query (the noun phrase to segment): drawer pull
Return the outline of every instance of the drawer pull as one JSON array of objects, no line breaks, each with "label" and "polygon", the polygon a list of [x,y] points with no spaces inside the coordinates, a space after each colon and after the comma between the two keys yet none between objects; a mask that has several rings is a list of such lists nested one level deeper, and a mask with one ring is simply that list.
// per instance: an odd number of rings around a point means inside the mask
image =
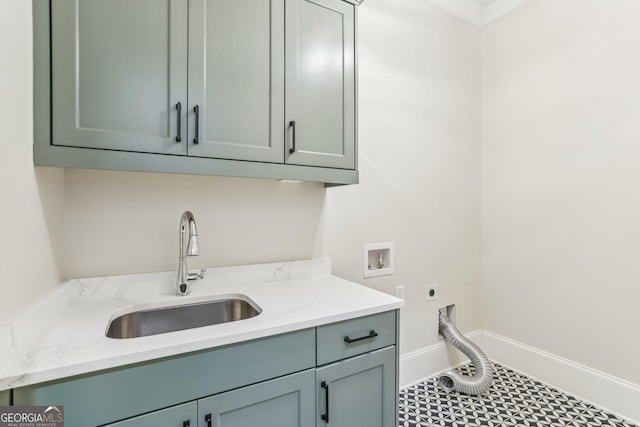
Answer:
[{"label": "drawer pull", "polygon": [[348,336],[344,336],[344,342],[348,344],[349,344],[364,340],[377,337],[378,333],[374,330],[370,330],[369,334],[358,338],[352,339]]},{"label": "drawer pull", "polygon": [[182,107],[181,102],[176,103],[177,117],[177,134],[175,138],[176,143],[177,142],[181,142],[182,141],[181,137],[182,133],[181,130]]},{"label": "drawer pull", "polygon": [[296,152],[296,122],[294,121],[289,121],[289,126],[292,130],[292,142],[290,150],[289,148],[289,153],[293,154],[294,153]]},{"label": "drawer pull", "polygon": [[329,422],[329,385],[324,381],[322,381],[321,386],[324,390],[325,394],[326,412],[320,416],[323,421],[328,424]]},{"label": "drawer pull", "polygon": [[195,114],[195,136],[193,140],[193,144],[199,144],[199,118],[200,114],[198,105],[195,105],[193,109],[193,110]]},{"label": "drawer pull", "polygon": [[205,417],[206,427],[212,427],[212,415],[210,414],[206,414]]},{"label": "drawer pull", "polygon": [[183,422],[183,427],[190,427],[190,421],[188,420]]}]

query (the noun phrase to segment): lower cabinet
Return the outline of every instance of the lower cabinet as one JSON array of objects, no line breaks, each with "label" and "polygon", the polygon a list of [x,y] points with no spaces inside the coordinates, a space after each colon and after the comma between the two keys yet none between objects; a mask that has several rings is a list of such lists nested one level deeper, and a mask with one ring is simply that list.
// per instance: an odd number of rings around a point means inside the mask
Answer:
[{"label": "lower cabinet", "polygon": [[185,404],[180,405],[170,408],[153,412],[148,414],[132,418],[128,420],[107,425],[106,427],[197,427],[197,402],[190,402]]},{"label": "lower cabinet", "polygon": [[214,427],[246,427],[250,426],[271,427],[315,427],[314,415],[315,411],[315,395],[314,390],[315,370],[311,369],[300,373],[242,388],[203,399],[198,401],[198,416],[199,426]]},{"label": "lower cabinet", "polygon": [[345,427],[391,427],[397,425],[396,390],[396,362],[395,346],[376,351],[342,361],[317,369],[316,382],[318,416],[317,414],[318,426]]},{"label": "lower cabinet", "polygon": [[17,406],[40,405],[51,405],[64,406],[65,425],[73,427],[93,427],[130,419],[189,402],[197,402],[201,399],[315,368],[316,350],[316,335],[315,328],[303,330],[191,353],[136,364],[13,389],[13,404]]},{"label": "lower cabinet", "polygon": [[[13,403],[18,406],[35,405],[64,405],[65,424],[70,426],[97,427],[396,427],[398,418],[397,351],[397,310],[217,348],[13,389]],[[0,392],[0,404],[10,396],[7,392]]]},{"label": "lower cabinet", "polygon": [[270,427],[315,427],[315,395],[314,391],[315,368],[306,371],[234,390],[166,409],[157,411],[105,426],[106,427],[245,427],[251,426]]}]

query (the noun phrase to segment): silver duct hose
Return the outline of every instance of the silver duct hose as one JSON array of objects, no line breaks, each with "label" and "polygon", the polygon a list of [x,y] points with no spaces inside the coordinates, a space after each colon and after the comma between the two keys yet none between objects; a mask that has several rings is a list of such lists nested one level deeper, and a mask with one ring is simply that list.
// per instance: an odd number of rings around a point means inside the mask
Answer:
[{"label": "silver duct hose", "polygon": [[450,343],[456,348],[469,357],[475,368],[475,375],[470,377],[461,375],[454,371],[449,371],[445,373],[438,378],[438,383],[440,387],[447,391],[456,391],[467,394],[476,395],[484,393],[491,385],[493,378],[493,366],[485,354],[481,351],[479,347],[462,335],[448,318],[447,315],[440,313],[439,320],[439,330]]}]

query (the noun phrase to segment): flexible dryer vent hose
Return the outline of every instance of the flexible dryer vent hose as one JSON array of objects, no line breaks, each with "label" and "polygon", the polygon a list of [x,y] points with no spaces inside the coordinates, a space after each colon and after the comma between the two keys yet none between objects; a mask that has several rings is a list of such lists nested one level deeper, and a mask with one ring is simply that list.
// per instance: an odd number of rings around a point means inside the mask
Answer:
[{"label": "flexible dryer vent hose", "polygon": [[447,391],[456,391],[467,394],[478,395],[483,393],[488,390],[491,385],[493,378],[493,366],[485,354],[481,351],[479,347],[462,335],[446,315],[440,313],[439,322],[439,330],[450,343],[456,348],[469,357],[475,368],[475,375],[470,377],[461,375],[454,371],[449,371],[445,373],[438,378],[438,383],[440,387]]}]

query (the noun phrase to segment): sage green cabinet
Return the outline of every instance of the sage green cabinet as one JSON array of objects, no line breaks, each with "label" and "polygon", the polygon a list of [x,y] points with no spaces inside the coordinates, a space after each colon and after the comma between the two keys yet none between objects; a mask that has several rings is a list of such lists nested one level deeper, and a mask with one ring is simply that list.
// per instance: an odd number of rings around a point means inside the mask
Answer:
[{"label": "sage green cabinet", "polygon": [[189,106],[199,106],[198,135],[196,135],[195,120],[189,120],[190,134],[198,137],[197,145],[190,137],[189,144],[189,156],[283,163],[284,157],[284,0],[259,1],[253,0],[192,0],[189,5]]},{"label": "sage green cabinet", "polygon": [[[396,337],[396,315],[394,311],[376,314],[317,327],[317,354],[316,359],[319,366],[393,345],[397,342]],[[346,342],[347,337],[350,342]]]},{"label": "sage green cabinet", "polygon": [[[73,426],[146,427],[243,427],[250,426],[275,427],[395,427],[397,422],[398,383],[397,324],[398,314],[395,310],[317,327],[170,357],[13,389],[13,405],[64,405],[66,423]],[[0,392],[0,400],[9,398],[9,392]]]},{"label": "sage green cabinet", "polygon": [[314,391],[315,369],[310,370],[220,394],[198,401],[198,418],[200,426],[213,427],[245,427],[250,426],[273,427],[315,427],[314,415],[315,411],[315,395]]},{"label": "sage green cabinet", "polygon": [[14,404],[23,406],[30,405],[60,405],[65,407],[65,420],[69,426],[89,427],[111,423],[220,393],[315,368],[315,328],[230,345],[92,373],[14,389]]},{"label": "sage green cabinet", "polygon": [[[283,162],[284,145],[284,0],[265,1],[245,0],[117,0],[113,1],[95,0],[57,0],[52,9],[52,59],[53,141],[55,145],[232,159]],[[198,129],[196,129],[196,105],[198,110]]]},{"label": "sage green cabinet", "polygon": [[197,418],[197,402],[190,402],[181,405],[153,412],[152,413],[136,417],[123,421],[107,425],[106,427],[198,427]]},{"label": "sage green cabinet", "polygon": [[243,427],[251,426],[272,427],[315,427],[314,415],[315,411],[315,395],[314,391],[315,369],[310,369],[305,371],[223,393],[206,398],[150,413],[108,425],[107,427]]},{"label": "sage green cabinet", "polygon": [[355,30],[354,5],[338,0],[286,0],[286,119],[289,129],[289,146],[287,162],[293,164],[349,169],[355,169]]},{"label": "sage green cabinet", "polygon": [[396,386],[396,364],[395,345],[383,349],[348,359],[317,369],[316,382],[318,415],[317,413],[318,426],[345,427],[397,427]]},{"label": "sage green cabinet", "polygon": [[396,427],[398,418],[397,338],[398,334],[397,311],[390,311],[317,327],[316,373],[317,427]]},{"label": "sage green cabinet", "polygon": [[34,165],[320,181],[329,184],[350,184],[359,182],[356,161],[355,3],[341,0],[55,0],[34,0]]},{"label": "sage green cabinet", "polygon": [[81,0],[55,0],[51,10],[51,61],[52,141],[54,145],[181,155],[187,155],[186,143],[175,142],[177,136],[184,140],[186,128],[182,127],[178,136],[178,120],[185,121],[174,106],[179,102],[186,106],[181,115],[185,116],[187,103],[187,8],[185,2],[172,0]]}]

